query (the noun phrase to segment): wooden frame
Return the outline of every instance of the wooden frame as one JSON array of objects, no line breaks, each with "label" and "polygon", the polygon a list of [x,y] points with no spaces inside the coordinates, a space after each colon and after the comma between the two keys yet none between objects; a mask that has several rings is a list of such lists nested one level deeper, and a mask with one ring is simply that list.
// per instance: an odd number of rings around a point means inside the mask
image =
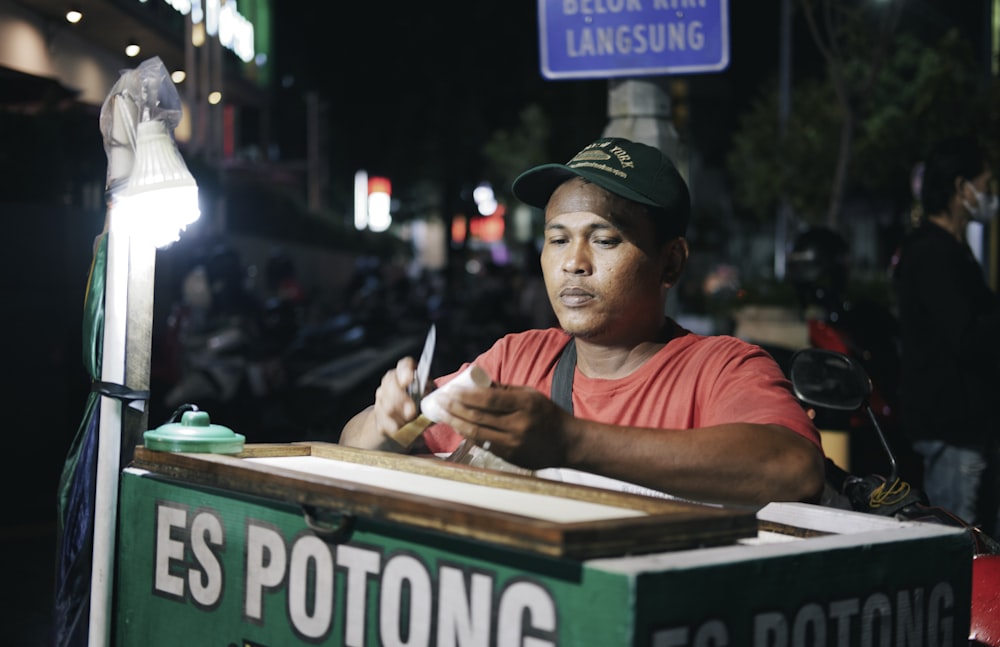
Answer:
[{"label": "wooden frame", "polygon": [[[248,444],[239,455],[158,452],[139,446],[131,466],[195,485],[219,488],[302,506],[308,523],[313,527],[315,511],[322,511],[345,522],[328,533],[333,541],[348,540],[354,519],[362,518],[398,524],[555,557],[590,558],[728,544],[742,538],[756,536],[758,527],[754,511],[740,508],[720,508],[681,501],[642,496],[450,463],[431,458],[356,449],[331,443],[307,442],[287,444]],[[623,516],[561,523],[516,512],[442,500],[341,478],[264,464],[250,459],[308,456],[448,480],[461,489],[463,483],[528,494],[621,508]],[[335,473],[336,463],[331,462],[331,473]]]}]

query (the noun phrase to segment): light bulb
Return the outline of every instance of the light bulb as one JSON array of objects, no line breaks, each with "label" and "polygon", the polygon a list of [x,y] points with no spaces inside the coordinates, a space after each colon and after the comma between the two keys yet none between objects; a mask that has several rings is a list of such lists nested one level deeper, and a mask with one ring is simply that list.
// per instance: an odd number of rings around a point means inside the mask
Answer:
[{"label": "light bulb", "polygon": [[158,247],[166,246],[178,240],[180,232],[199,218],[198,193],[196,182],[186,166],[165,124],[160,121],[154,120],[139,123],[137,130],[135,160],[127,184],[116,197],[132,236],[149,239]]}]

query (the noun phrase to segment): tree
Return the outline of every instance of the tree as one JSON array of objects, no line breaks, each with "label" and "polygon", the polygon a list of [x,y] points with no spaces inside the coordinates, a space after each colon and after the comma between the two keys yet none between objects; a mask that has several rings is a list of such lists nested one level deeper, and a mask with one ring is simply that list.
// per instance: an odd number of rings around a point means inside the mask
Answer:
[{"label": "tree", "polygon": [[[851,23],[860,29],[865,12],[855,1],[830,9],[828,0],[799,0],[815,13],[817,1],[823,5],[825,19],[837,26],[822,31],[830,43],[824,58],[825,77],[804,79],[794,84],[791,116],[784,137],[778,134],[776,81],[769,82],[747,112],[742,115],[727,160],[737,203],[760,220],[772,218],[779,200],[784,195],[800,221],[838,228],[845,203],[851,199],[891,203],[893,209],[912,199],[908,182],[914,164],[924,156],[926,147],[941,136],[972,127],[987,132],[990,122],[984,94],[980,92],[982,75],[967,37],[954,29],[946,32],[930,47],[926,36],[902,29],[885,40],[866,46],[860,34],[849,35]],[[813,16],[817,31],[821,23]]]},{"label": "tree", "polygon": [[915,164],[922,160],[932,145],[942,137],[974,130],[987,135],[990,129],[990,116],[986,94],[980,91],[982,75],[968,39],[956,29],[951,29],[931,48],[910,34],[903,34],[897,41],[892,57],[874,89],[870,108],[859,122],[851,164],[852,168],[850,184],[858,196],[871,200],[897,189],[896,199],[912,200],[913,196],[908,181]]},{"label": "tree", "polygon": [[771,81],[740,119],[727,159],[736,205],[761,221],[772,218],[780,198],[786,199],[793,212],[802,220],[812,223],[819,222],[826,202],[834,161],[830,153],[835,147],[834,137],[836,118],[831,90],[819,81],[807,81],[794,89],[794,103],[796,107],[787,125],[785,137],[780,136],[777,115],[778,94],[776,81]]},{"label": "tree", "polygon": [[[825,225],[836,228],[846,186],[857,121],[865,117],[876,83],[880,78],[888,47],[898,24],[903,0],[891,0],[881,3],[872,3],[861,0],[860,5],[844,0],[799,0],[810,32],[826,64],[828,79],[835,96],[840,118],[838,154],[831,182],[830,196]],[[859,55],[866,62],[862,65],[853,64]],[[817,7],[822,11],[822,23],[817,15]]]},{"label": "tree", "polygon": [[547,143],[550,133],[549,121],[540,105],[533,103],[520,110],[518,123],[512,130],[502,129],[494,131],[481,151],[487,164],[489,176],[498,192],[506,196],[507,189],[520,172],[531,166],[543,163],[548,160]]}]

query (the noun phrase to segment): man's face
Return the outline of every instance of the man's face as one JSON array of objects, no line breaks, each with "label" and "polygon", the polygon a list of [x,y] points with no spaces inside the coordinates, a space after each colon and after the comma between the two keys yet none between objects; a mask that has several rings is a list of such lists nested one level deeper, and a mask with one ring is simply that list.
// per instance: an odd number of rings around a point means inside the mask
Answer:
[{"label": "man's face", "polygon": [[561,326],[568,332],[581,338],[612,344],[626,344],[654,336],[663,324],[666,290],[670,285],[664,276],[675,276],[668,268],[670,243],[661,246],[656,244],[652,223],[642,207],[577,178],[562,183],[553,194],[545,210],[545,240],[541,255],[541,263],[548,295]]}]

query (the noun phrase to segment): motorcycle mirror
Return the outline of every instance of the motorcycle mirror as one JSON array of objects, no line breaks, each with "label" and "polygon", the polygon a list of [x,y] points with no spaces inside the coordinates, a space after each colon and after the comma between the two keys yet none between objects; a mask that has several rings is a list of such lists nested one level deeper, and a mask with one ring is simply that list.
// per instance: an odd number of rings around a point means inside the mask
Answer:
[{"label": "motorcycle mirror", "polygon": [[888,482],[894,483],[898,477],[896,459],[868,401],[873,389],[869,375],[862,365],[852,358],[836,351],[814,348],[798,350],[791,358],[789,374],[795,396],[804,403],[814,406],[838,410],[853,411],[864,408],[869,417],[889,460],[891,469]]},{"label": "motorcycle mirror", "polygon": [[868,375],[864,368],[850,357],[836,352],[823,349],[807,348],[798,351],[792,356],[789,373],[795,396],[807,404],[837,410],[854,411],[866,404],[872,392],[872,384]]}]

